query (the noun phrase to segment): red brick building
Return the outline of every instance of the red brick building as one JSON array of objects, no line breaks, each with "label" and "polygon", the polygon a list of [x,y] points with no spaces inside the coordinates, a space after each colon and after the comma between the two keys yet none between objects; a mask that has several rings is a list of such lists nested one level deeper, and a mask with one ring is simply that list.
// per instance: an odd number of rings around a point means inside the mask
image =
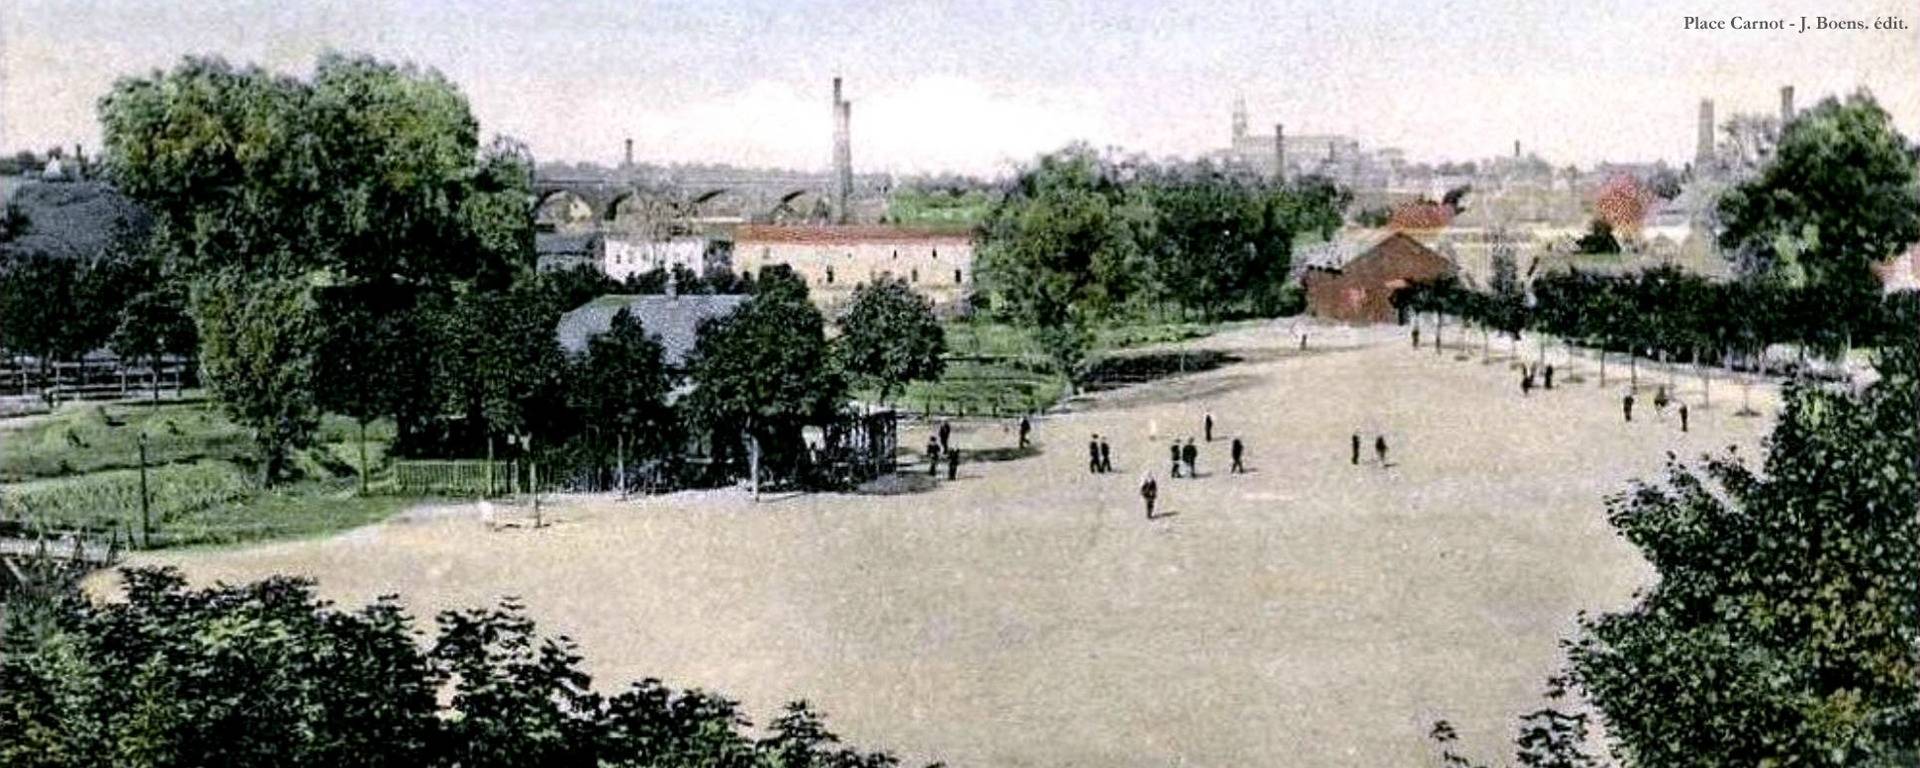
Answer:
[{"label": "red brick building", "polygon": [[1353,241],[1330,243],[1302,255],[1305,269],[1301,277],[1309,314],[1322,319],[1359,324],[1396,322],[1396,311],[1391,302],[1392,293],[1410,284],[1456,273],[1457,267],[1451,260],[1400,231],[1374,241]]}]

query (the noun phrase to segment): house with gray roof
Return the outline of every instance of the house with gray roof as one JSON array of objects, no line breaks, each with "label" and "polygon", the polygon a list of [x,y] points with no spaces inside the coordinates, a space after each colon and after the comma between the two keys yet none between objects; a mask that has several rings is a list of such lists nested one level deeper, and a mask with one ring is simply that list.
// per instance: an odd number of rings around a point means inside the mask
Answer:
[{"label": "house with gray roof", "polygon": [[649,335],[656,337],[662,346],[664,362],[670,370],[682,371],[687,357],[694,349],[700,323],[730,315],[749,299],[748,295],[604,295],[562,315],[555,332],[561,347],[570,355],[583,355],[592,337],[608,331],[615,315],[623,308],[638,320]]}]

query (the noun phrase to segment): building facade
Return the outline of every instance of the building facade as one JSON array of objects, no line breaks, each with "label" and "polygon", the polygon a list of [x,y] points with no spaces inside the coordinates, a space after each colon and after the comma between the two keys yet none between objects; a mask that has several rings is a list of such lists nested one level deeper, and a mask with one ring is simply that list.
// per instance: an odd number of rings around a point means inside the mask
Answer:
[{"label": "building facade", "polygon": [[1318,318],[1356,324],[1394,323],[1398,315],[1391,299],[1396,292],[1415,283],[1433,280],[1457,272],[1453,262],[1405,233],[1394,232],[1369,245],[1343,244],[1323,254],[1304,271],[1301,280],[1306,293],[1308,313]]},{"label": "building facade", "polygon": [[974,246],[970,235],[964,233],[885,226],[752,226],[739,227],[735,235],[731,266],[743,274],[756,275],[770,265],[786,265],[805,281],[815,302],[831,314],[844,306],[857,285],[888,275],[906,280],[911,288],[933,300],[936,311],[946,315],[964,312],[972,290]]},{"label": "building facade", "polygon": [[662,239],[648,239],[608,237],[605,242],[601,265],[604,272],[612,279],[622,281],[633,275],[659,270],[671,272],[678,266],[700,275],[714,265],[709,263],[710,244],[707,239],[694,237]]}]

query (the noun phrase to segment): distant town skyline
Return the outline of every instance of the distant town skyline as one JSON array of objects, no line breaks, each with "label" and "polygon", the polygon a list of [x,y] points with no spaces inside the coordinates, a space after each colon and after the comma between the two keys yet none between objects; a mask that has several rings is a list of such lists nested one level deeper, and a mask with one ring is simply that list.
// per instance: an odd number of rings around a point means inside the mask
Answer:
[{"label": "distant town skyline", "polygon": [[[1256,133],[1283,122],[1291,134],[1349,134],[1371,147],[1400,146],[1415,161],[1466,160],[1510,153],[1514,142],[1555,164],[1692,159],[1698,100],[1711,97],[1721,118],[1740,112],[1774,113],[1780,85],[1795,85],[1800,106],[1863,87],[1873,91],[1908,136],[1920,135],[1920,19],[1903,0],[1845,0],[1816,10],[1781,0],[1709,3],[1672,10],[1494,0],[1472,8],[1442,0],[1407,0],[1317,8],[1305,3],[1080,3],[1031,8],[1022,3],[740,2],[715,3],[353,2],[278,3],[217,0],[186,5],[148,0],[15,0],[0,8],[0,150],[101,144],[94,105],[117,77],[170,67],[187,54],[209,54],[303,76],[326,49],[359,52],[440,70],[468,95],[485,135],[503,134],[525,141],[541,161],[618,163],[631,136],[636,160],[824,169],[831,153],[830,78],[844,76],[852,106],[853,164],[857,171],[1001,173],[1045,150],[1076,140],[1163,156],[1194,156],[1227,146],[1233,100],[1244,95]],[[1794,18],[1813,11],[1851,18],[1905,17],[1905,31],[1686,31],[1684,17]]]}]

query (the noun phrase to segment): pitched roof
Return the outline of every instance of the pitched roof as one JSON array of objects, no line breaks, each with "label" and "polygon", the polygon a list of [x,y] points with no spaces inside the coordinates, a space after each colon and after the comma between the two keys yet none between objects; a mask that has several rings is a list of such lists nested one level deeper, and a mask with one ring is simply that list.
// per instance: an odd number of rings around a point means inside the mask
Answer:
[{"label": "pitched roof", "polygon": [[1333,239],[1305,247],[1294,256],[1293,269],[1297,272],[1309,269],[1340,270],[1353,260],[1373,249],[1398,233],[1389,231],[1365,230],[1336,235]]},{"label": "pitched roof", "polygon": [[142,237],[151,227],[151,218],[144,210],[106,183],[95,181],[26,182],[10,192],[5,204],[27,218],[25,231],[4,244],[4,249],[21,253],[41,253],[64,258],[93,258],[124,232],[133,237]]},{"label": "pitched roof", "polygon": [[592,255],[600,236],[596,234],[569,234],[545,232],[535,232],[535,253],[543,256],[562,255]]},{"label": "pitched roof", "polygon": [[966,243],[971,241],[971,235],[967,231],[866,225],[820,226],[788,226],[748,225],[737,228],[735,235],[735,244],[756,243],[771,243],[817,245],[854,245],[866,243],[894,243],[913,242]]},{"label": "pitched roof", "polygon": [[591,337],[609,331],[613,317],[624,307],[638,320],[649,335],[656,337],[663,347],[664,361],[669,367],[679,367],[694,348],[699,325],[706,320],[731,315],[749,296],[730,295],[605,295],[562,315],[556,330],[557,341],[570,354],[583,354]]}]

